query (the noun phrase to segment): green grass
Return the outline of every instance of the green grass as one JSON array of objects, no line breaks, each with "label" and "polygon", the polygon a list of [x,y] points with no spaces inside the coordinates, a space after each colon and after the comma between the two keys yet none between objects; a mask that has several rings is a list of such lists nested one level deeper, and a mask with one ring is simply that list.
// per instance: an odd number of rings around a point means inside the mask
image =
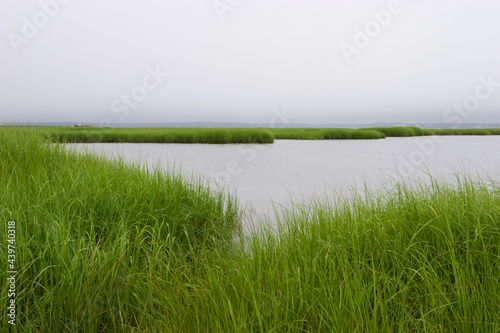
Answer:
[{"label": "green grass", "polygon": [[[85,154],[65,151],[60,146],[45,144],[33,133],[4,130],[0,133],[0,229],[5,239],[7,221],[17,221],[17,331],[36,332],[371,332],[496,332],[500,329],[500,188],[495,184],[459,177],[458,186],[434,181],[431,185],[412,188],[397,184],[380,194],[369,194],[354,199],[314,200],[307,207],[295,206],[279,215],[279,226],[274,230],[263,227],[246,236],[244,243],[234,239],[239,223],[235,200],[169,173],[155,172]],[[6,316],[7,283],[0,285],[0,330],[8,331]],[[0,256],[7,258],[5,241],[0,249]],[[0,279],[6,282],[6,273],[2,268]]]},{"label": "green grass", "polygon": [[423,129],[413,126],[405,127],[396,126],[392,127],[381,127],[354,129],[316,128],[275,128],[269,129],[274,135],[275,139],[308,140],[325,140],[334,139],[338,140],[347,139],[382,139],[388,137],[408,137],[438,135],[500,135],[500,129]]},{"label": "green grass", "polygon": [[384,134],[378,131],[367,130],[351,129],[325,128],[274,128],[269,130],[274,134],[275,139],[302,140],[339,140],[372,139],[381,139],[386,138]]},{"label": "green grass", "polygon": [[[461,180],[458,187],[436,183],[416,189],[398,186],[386,193],[359,198],[353,202],[341,199],[335,204],[317,201],[307,208],[295,208],[281,217],[279,229],[274,238],[268,230],[253,237],[250,244],[250,254],[243,260],[238,258],[239,272],[230,278],[231,286],[224,286],[224,293],[231,300],[227,303],[237,303],[241,300],[259,298],[257,304],[248,304],[240,313],[255,313],[253,330],[267,331],[328,332],[492,332],[500,330],[500,193],[499,188],[486,183]],[[231,287],[236,288],[239,292],[231,292]]]},{"label": "green grass", "polygon": [[407,137],[420,136],[424,135],[424,130],[421,129],[417,127],[405,127],[396,126],[392,127],[384,127],[366,128],[366,130],[372,130],[378,131],[384,133],[385,136],[390,137]]},{"label": "green grass", "polygon": [[[17,240],[18,326],[19,331],[64,332],[82,329],[86,332],[113,331],[127,331],[129,327],[148,327],[156,321],[157,292],[167,292],[171,283],[189,272],[191,263],[197,259],[197,253],[229,243],[239,223],[235,200],[225,198],[222,194],[212,193],[196,181],[188,182],[175,175],[148,171],[126,165],[122,161],[111,162],[89,154],[66,153],[62,147],[45,144],[34,133],[0,130],[0,215],[2,239],[6,239],[6,221],[15,220],[17,225]],[[1,283],[1,317],[5,319],[7,283]],[[0,256],[7,258],[7,244],[2,242]],[[6,332],[7,320],[1,320],[0,331]],[[5,265],[0,275],[2,281],[6,281]],[[165,306],[159,306],[158,311],[166,311]]]},{"label": "green grass", "polygon": [[492,129],[494,130],[486,129],[430,129],[426,131],[432,135],[486,135],[500,135],[500,130],[498,129]]},{"label": "green grass", "polygon": [[500,135],[500,128],[496,128],[492,129],[487,129],[490,133],[492,135]]},{"label": "green grass", "polygon": [[[500,135],[500,129],[422,129],[414,126],[404,127],[394,126],[396,127],[381,127],[356,129],[340,128],[106,128],[84,127],[34,127],[35,131],[50,141],[58,143],[95,143],[99,142],[108,143],[192,143],[215,144],[228,144],[232,143],[245,144],[257,143],[262,144],[273,143],[275,139],[300,140],[356,140],[383,139],[387,137],[407,137],[437,135]],[[22,127],[13,129],[23,131]]]},{"label": "green grass", "polygon": [[59,127],[38,127],[34,129],[50,141],[64,143],[91,143],[95,142],[118,143],[194,143],[217,144],[242,143],[273,143],[274,138],[270,130],[262,129],[196,128],[115,128]]}]

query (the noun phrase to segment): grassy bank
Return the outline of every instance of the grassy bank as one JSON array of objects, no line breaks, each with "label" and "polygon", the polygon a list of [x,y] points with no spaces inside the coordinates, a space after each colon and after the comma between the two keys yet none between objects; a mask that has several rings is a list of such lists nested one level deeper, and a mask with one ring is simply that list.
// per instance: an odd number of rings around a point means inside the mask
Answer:
[{"label": "grassy bank", "polygon": [[39,127],[34,129],[43,136],[53,142],[76,143],[92,143],[96,142],[119,143],[193,143],[216,144],[241,143],[273,143],[274,139],[273,135],[269,130],[263,129],[255,129],[247,128],[243,129],[215,128],[115,128],[71,127]]},{"label": "grassy bank", "polygon": [[382,127],[368,128],[365,130],[377,131],[382,132],[387,137],[403,137],[426,136],[439,135],[450,136],[473,135],[500,135],[500,129],[422,129],[414,126],[410,127],[399,127]]},{"label": "grassy bank", "polygon": [[[406,137],[440,135],[500,135],[500,129],[423,129],[416,127],[381,127],[356,129],[334,128],[106,128],[84,127],[33,127],[34,130],[47,140],[58,143],[94,143],[98,142],[109,143],[189,143],[222,144],[237,143],[242,144],[257,143],[261,144],[273,143],[275,139],[300,140],[356,140],[383,139],[387,137]],[[22,132],[23,128],[14,128],[14,129]]]},{"label": "grassy bank", "polygon": [[[210,192],[195,181],[188,182],[175,175],[147,171],[118,162],[112,162],[87,154],[66,153],[62,147],[45,144],[35,134],[2,129],[0,133],[0,215],[2,240],[6,239],[7,221],[16,221],[17,316],[18,332],[73,332],[128,331],[133,327],[145,328],[154,326],[158,312],[168,315],[166,304],[158,305],[159,293],[188,293],[179,297],[188,297],[189,291],[171,289],[173,282],[189,273],[190,267],[198,258],[198,253],[229,242],[239,223],[235,201],[220,194]],[[7,283],[1,283],[0,331],[7,332]],[[1,281],[6,281],[6,261],[2,261]],[[0,256],[7,259],[7,244],[2,242]]]},{"label": "grassy bank", "polygon": [[[80,331],[89,332],[383,332],[497,332],[500,328],[500,190],[496,185],[462,179],[458,186],[434,183],[416,190],[397,185],[385,193],[349,200],[338,198],[336,202],[313,202],[306,208],[295,207],[281,215],[279,230],[259,230],[248,236],[245,244],[230,240],[238,222],[235,202],[198,185],[192,185],[173,175],[146,171],[118,162],[111,162],[89,155],[67,154],[59,146],[44,145],[37,136],[0,130],[0,229],[5,237],[7,221],[16,220],[18,331],[50,332]],[[0,314],[5,319],[7,287],[5,283],[0,286]],[[7,320],[0,322],[2,332],[8,328]],[[0,255],[7,257],[5,242]],[[6,274],[2,269],[0,279],[5,282]]]},{"label": "grassy bank", "polygon": [[387,137],[410,137],[427,135],[431,135],[431,133],[424,130],[420,128],[412,126],[413,127],[403,127],[396,126],[392,127],[383,127],[367,128],[363,130],[377,131],[383,133]]},{"label": "grassy bank", "polygon": [[301,140],[341,140],[372,139],[382,139],[386,137],[382,132],[373,130],[346,129],[326,128],[274,128],[270,130],[276,139]]},{"label": "grassy bank", "polygon": [[500,135],[500,129],[428,129],[424,131],[429,135]]},{"label": "grassy bank", "polygon": [[334,139],[338,140],[347,139],[382,139],[388,137],[410,137],[421,136],[444,135],[456,136],[459,135],[500,135],[500,129],[423,129],[414,126],[404,127],[394,126],[396,127],[381,127],[354,129],[300,128],[275,128],[269,129],[274,135],[275,139],[304,140],[327,140]]}]

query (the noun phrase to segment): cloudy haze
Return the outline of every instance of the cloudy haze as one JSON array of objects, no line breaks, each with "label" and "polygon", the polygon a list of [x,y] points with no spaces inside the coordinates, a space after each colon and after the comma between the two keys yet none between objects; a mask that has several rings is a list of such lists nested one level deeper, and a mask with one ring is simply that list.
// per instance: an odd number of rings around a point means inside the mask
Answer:
[{"label": "cloudy haze", "polygon": [[265,122],[272,118],[274,108],[286,108],[296,122],[308,123],[423,122],[463,121],[468,122],[500,122],[500,2],[495,0],[403,0],[399,1],[305,0],[215,0],[141,0],[68,0],[14,1],[0,0],[0,34],[2,38],[0,53],[0,122],[27,122],[54,121],[122,123],[131,122],[220,121]]}]

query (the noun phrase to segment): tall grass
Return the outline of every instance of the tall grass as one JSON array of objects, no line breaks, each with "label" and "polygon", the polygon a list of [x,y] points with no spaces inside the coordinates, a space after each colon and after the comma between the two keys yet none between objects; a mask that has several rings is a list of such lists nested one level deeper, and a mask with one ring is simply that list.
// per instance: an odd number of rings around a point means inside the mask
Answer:
[{"label": "tall grass", "polygon": [[39,127],[34,129],[45,137],[53,142],[66,143],[91,143],[95,142],[132,143],[194,143],[217,144],[240,143],[272,143],[274,140],[273,134],[269,131],[265,129],[252,129],[248,128],[240,129],[218,128],[110,128],[76,127]]},{"label": "tall grass", "polygon": [[368,130],[382,132],[385,136],[390,137],[408,137],[419,136],[424,134],[422,130],[420,128],[416,127],[405,127],[395,126],[393,127],[384,127],[366,128],[366,130]]},{"label": "tall grass", "polygon": [[334,139],[338,140],[341,139],[381,139],[386,138],[384,134],[378,131],[368,130],[364,131],[362,130],[340,129],[325,129],[321,132],[323,132],[325,140],[329,140]]},{"label": "tall grass", "polygon": [[427,130],[430,135],[485,135],[500,135],[500,131],[497,129],[498,130],[482,129],[431,129]]},{"label": "tall grass", "polygon": [[213,257],[204,259],[196,274],[190,275],[188,284],[198,286],[193,298],[181,298],[165,295],[164,302],[181,303],[188,312],[181,321],[165,318],[172,327],[192,332],[211,331],[290,332],[494,332],[500,329],[500,217],[499,189],[484,183],[465,180],[457,188],[436,183],[418,190],[400,186],[382,196],[369,196],[352,202],[340,201],[334,206],[329,203],[314,202],[309,208],[296,208],[281,216],[281,223],[277,232],[266,229],[256,232],[248,239],[247,247],[231,254],[217,252]]},{"label": "tall grass", "polygon": [[[108,143],[187,143],[222,144],[236,143],[243,144],[260,143],[258,144],[273,143],[275,139],[300,140],[352,140],[383,139],[387,137],[407,137],[437,135],[500,135],[500,129],[423,129],[413,126],[404,127],[397,126],[393,127],[381,127],[356,129],[342,128],[105,128],[83,127],[37,127],[33,128],[44,138],[56,143],[95,143],[99,142]],[[23,127],[14,129],[22,131]]]},{"label": "tall grass", "polygon": [[[235,201],[169,174],[154,172],[84,154],[66,153],[61,147],[42,144],[36,136],[0,131],[0,221],[17,220],[19,330],[47,332],[125,332],[495,332],[500,330],[500,190],[496,184],[459,177],[457,186],[435,182],[419,188],[397,185],[378,195],[370,194],[353,199],[315,200],[308,206],[295,206],[280,214],[277,228],[258,227],[240,242],[231,238],[238,222]],[[0,314],[5,318],[7,284],[1,284]],[[6,257],[6,246],[1,246],[0,255]],[[4,332],[8,326],[5,319],[0,327]],[[0,278],[5,281],[3,269]]]},{"label": "tall grass", "polygon": [[[1,238],[5,239],[7,221],[17,221],[17,281],[18,331],[73,332],[127,331],[133,327],[146,331],[156,325],[156,310],[167,316],[165,304],[155,310],[159,292],[185,292],[170,289],[169,285],[189,272],[192,262],[198,260],[197,253],[229,244],[239,223],[235,201],[217,193],[213,193],[196,182],[187,182],[178,176],[129,166],[119,161],[111,162],[92,155],[64,151],[63,147],[45,144],[34,134],[3,129],[0,133],[0,204]],[[6,318],[7,283],[1,283],[1,318]],[[7,246],[3,243],[0,256],[7,259]],[[7,320],[1,320],[0,331],[7,331]],[[6,272],[2,269],[0,279],[6,282]]]},{"label": "tall grass", "polygon": [[371,139],[382,139],[386,137],[381,131],[352,129],[332,128],[302,128],[304,129],[296,128],[272,128],[271,131],[274,135],[276,139],[307,140],[340,140]]}]

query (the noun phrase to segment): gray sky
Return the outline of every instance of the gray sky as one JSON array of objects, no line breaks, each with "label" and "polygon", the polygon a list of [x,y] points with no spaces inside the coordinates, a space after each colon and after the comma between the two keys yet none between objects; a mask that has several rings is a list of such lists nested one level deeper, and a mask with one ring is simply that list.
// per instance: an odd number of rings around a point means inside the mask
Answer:
[{"label": "gray sky", "polygon": [[500,0],[390,0],[386,1],[318,0],[162,0],[60,0],[18,1],[0,0],[0,122],[70,121],[75,122],[106,122],[225,121],[265,122],[275,117],[276,109],[286,109],[292,121],[308,123],[417,122],[500,122]]}]

